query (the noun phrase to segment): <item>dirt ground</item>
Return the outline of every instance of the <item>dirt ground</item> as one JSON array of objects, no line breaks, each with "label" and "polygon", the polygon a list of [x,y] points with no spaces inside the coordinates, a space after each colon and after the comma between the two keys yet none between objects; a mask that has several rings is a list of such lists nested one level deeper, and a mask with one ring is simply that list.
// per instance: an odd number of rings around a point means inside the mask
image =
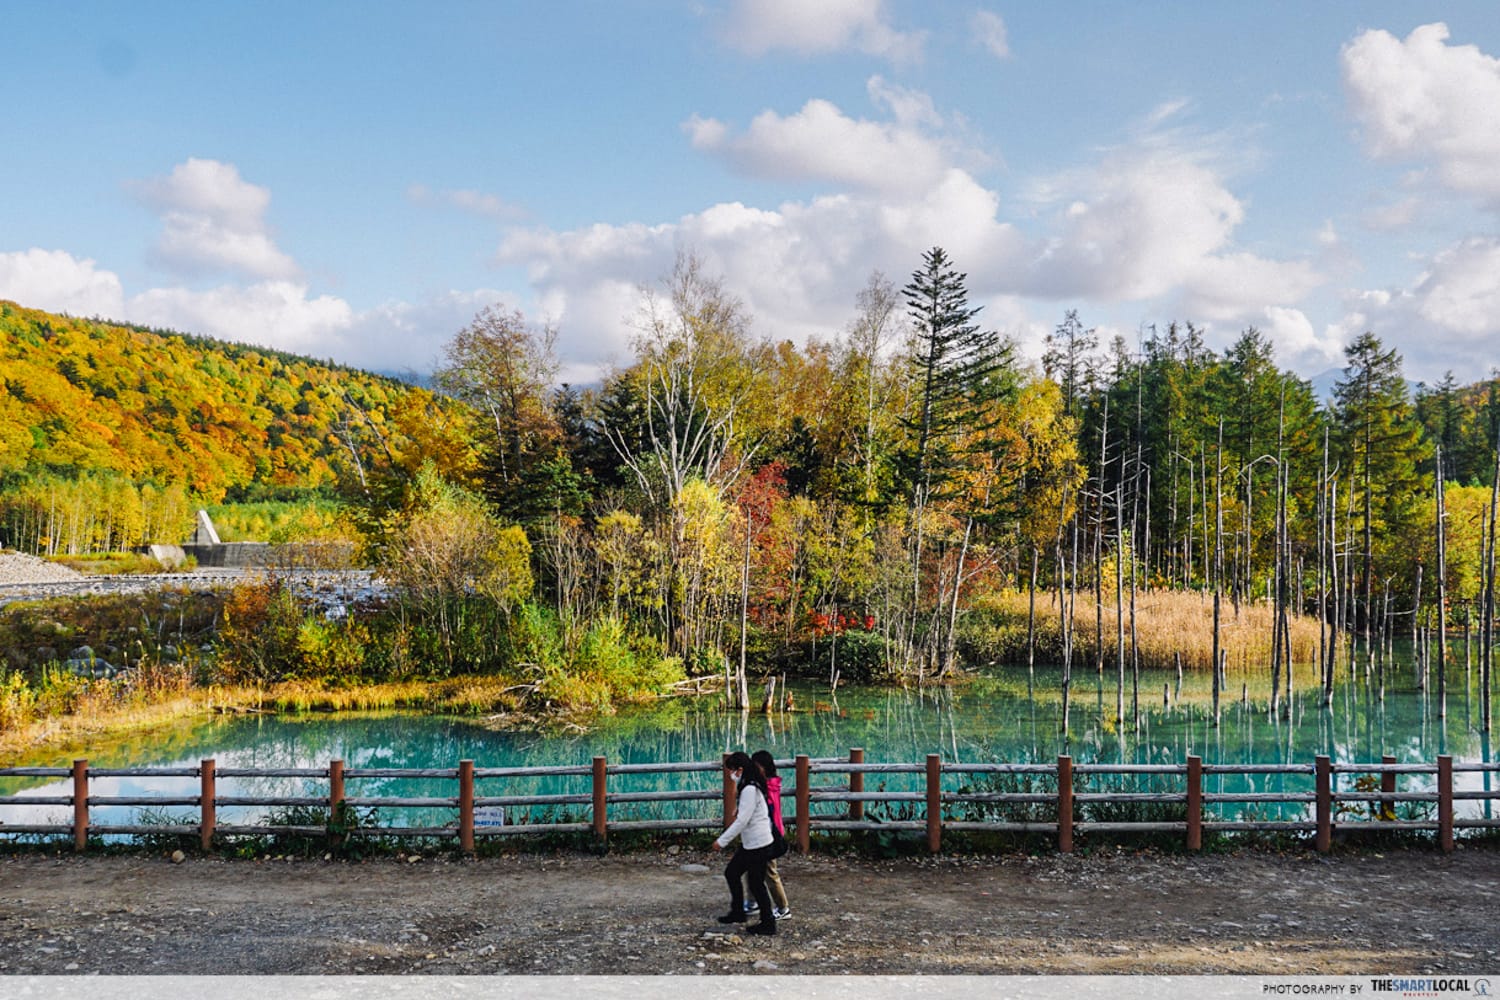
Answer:
[{"label": "dirt ground", "polygon": [[774,939],[740,935],[714,920],[728,908],[721,855],[671,850],[620,855],[529,855],[481,859],[387,859],[354,863],[315,861],[16,856],[0,861],[0,975],[65,973],[148,974],[424,974],[913,974],[990,973],[1317,974],[1465,972],[1496,967],[1500,944],[1500,852],[1473,848],[1448,856],[1426,850],[1323,856],[1310,853],[1167,856],[1120,851],[1077,856],[870,860],[792,855],[781,861],[793,911]]}]

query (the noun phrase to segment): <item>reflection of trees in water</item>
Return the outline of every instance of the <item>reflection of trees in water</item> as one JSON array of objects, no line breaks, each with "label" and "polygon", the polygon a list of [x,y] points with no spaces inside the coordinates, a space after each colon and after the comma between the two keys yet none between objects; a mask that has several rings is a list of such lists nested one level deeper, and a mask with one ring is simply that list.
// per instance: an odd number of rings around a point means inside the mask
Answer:
[{"label": "reflection of trees in water", "polygon": [[[585,732],[536,733],[492,730],[477,720],[386,714],[227,717],[167,727],[90,747],[16,761],[18,765],[67,766],[74,756],[87,756],[95,766],[193,766],[209,755],[225,768],[325,768],[331,759],[343,759],[347,769],[454,768],[460,759],[474,759],[477,767],[582,766],[601,754],[612,764],[675,761],[717,762],[726,750],[766,748],[777,756],[845,757],[852,746],[864,748],[868,762],[919,762],[931,752],[949,761],[1044,763],[1067,751],[1079,762],[1177,764],[1196,753],[1207,763],[1309,763],[1320,753],[1340,762],[1375,762],[1388,752],[1403,763],[1428,762],[1448,751],[1461,760],[1492,760],[1492,751],[1452,705],[1446,726],[1433,717],[1422,695],[1387,686],[1383,699],[1375,686],[1341,678],[1326,708],[1315,685],[1299,685],[1286,719],[1272,718],[1263,704],[1227,698],[1219,726],[1213,726],[1206,678],[1188,677],[1180,695],[1144,708],[1138,733],[1120,733],[1104,684],[1074,701],[1072,739],[1063,740],[1056,687],[1041,669],[1030,694],[1025,672],[982,677],[957,688],[840,689],[836,701],[823,689],[793,687],[796,702],[808,710],[794,713],[723,712],[716,698],[678,699],[622,709]],[[358,797],[453,797],[457,782],[442,779],[350,778],[346,792]],[[480,780],[479,796],[588,794],[589,778],[583,775]],[[718,790],[721,780],[716,770],[692,773],[611,776],[611,791]],[[327,796],[326,779],[220,779],[220,795]],[[717,817],[718,801],[612,806],[612,819],[656,818],[684,813]],[[1205,791],[1277,791],[1267,776],[1208,776]],[[49,794],[68,794],[67,783],[45,779],[0,779],[0,795],[49,785]],[[920,785],[920,775],[885,775],[867,786],[903,790]],[[1160,690],[1176,678],[1153,673],[1143,677],[1143,690]],[[1300,790],[1301,775],[1278,779],[1287,790]],[[413,817],[392,814],[381,821],[403,825]],[[564,807],[579,819],[587,816],[587,805]],[[1466,690],[1452,693],[1461,702],[1478,697]]]}]

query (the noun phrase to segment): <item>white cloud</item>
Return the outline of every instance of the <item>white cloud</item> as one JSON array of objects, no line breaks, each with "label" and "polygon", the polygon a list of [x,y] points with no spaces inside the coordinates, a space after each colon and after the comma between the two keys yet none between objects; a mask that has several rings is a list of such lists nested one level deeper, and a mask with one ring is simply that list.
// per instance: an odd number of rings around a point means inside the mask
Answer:
[{"label": "white cloud", "polygon": [[864,194],[842,194],[783,204],[773,211],[736,203],[721,203],[667,225],[593,226],[564,232],[542,229],[512,231],[497,254],[501,264],[527,266],[533,287],[548,315],[559,323],[561,355],[580,359],[628,356],[640,287],[658,287],[679,249],[690,249],[744,302],[762,335],[804,341],[811,336],[831,336],[847,323],[857,293],[875,268],[896,276],[911,272],[924,249],[940,243],[970,276],[969,288],[977,296],[995,293],[1008,270],[1000,263],[1020,258],[1022,247],[1018,233],[995,219],[996,197],[960,170],[950,170],[929,189],[909,198],[882,198]]},{"label": "white cloud", "polygon": [[925,36],[924,32],[901,32],[889,23],[883,0],[819,0],[811,4],[804,0],[734,0],[725,29],[727,43],[751,55],[761,55],[776,49],[786,49],[805,55],[811,55],[851,49],[899,63],[913,62],[920,59]]},{"label": "white cloud", "polygon": [[1323,278],[1308,261],[1272,261],[1246,252],[1205,256],[1193,266],[1183,282],[1184,304],[1190,318],[1215,322],[1235,322],[1242,321],[1264,311],[1269,303],[1296,303],[1324,282]]},{"label": "white cloud", "polygon": [[1303,371],[1322,371],[1332,364],[1339,363],[1343,357],[1342,350],[1345,340],[1336,328],[1328,327],[1319,335],[1308,316],[1300,309],[1270,305],[1263,310],[1263,319],[1256,324],[1275,346],[1279,364]]},{"label": "white cloud", "polygon": [[808,101],[798,113],[784,117],[770,110],[756,116],[742,135],[733,135],[726,125],[712,119],[693,118],[685,126],[695,148],[719,155],[744,172],[759,176],[790,180],[813,178],[875,191],[912,191],[932,184],[942,176],[947,160],[938,143],[915,130],[896,124],[852,119],[827,100],[816,99]]},{"label": "white cloud", "polygon": [[1243,219],[1244,208],[1213,171],[1187,154],[1140,156],[1130,150],[1112,153],[1094,168],[1055,179],[1047,185],[1055,199],[1069,202],[1057,222],[1057,231],[1034,263],[1030,291],[1061,298],[1080,296],[1110,299],[1139,300],[1161,295],[1192,277],[1205,257],[1224,247],[1234,229]]},{"label": "white cloud", "polygon": [[[846,323],[857,291],[872,268],[904,276],[929,246],[942,245],[967,275],[974,300],[1011,303],[987,321],[1027,339],[1034,323],[1019,312],[1020,300],[1111,305],[1137,301],[1201,323],[1262,326],[1283,341],[1287,352],[1325,354],[1333,335],[1316,335],[1299,304],[1326,280],[1311,260],[1281,260],[1243,251],[1233,239],[1247,211],[1225,182],[1221,139],[1145,130],[1126,147],[1106,151],[1090,166],[1036,180],[1036,224],[1031,236],[1001,218],[1001,195],[950,161],[956,157],[921,127],[944,120],[925,96],[889,87],[875,77],[870,92],[894,111],[895,122],[855,121],[827,101],[811,101],[793,117],[764,113],[741,135],[717,121],[697,119],[687,125],[696,145],[751,171],[827,179],[843,191],[767,209],[726,202],[660,226],[593,226],[566,232],[538,229],[509,233],[497,256],[501,264],[527,266],[535,290],[559,321],[564,344],[590,340],[617,357],[628,352],[635,288],[658,283],[677,248],[692,247],[744,302],[765,334],[796,339],[836,331]],[[1172,118],[1183,106],[1177,102],[1158,109],[1157,122]]]},{"label": "white cloud", "polygon": [[1408,287],[1364,290],[1350,293],[1345,304],[1347,314],[1330,329],[1345,342],[1368,329],[1389,345],[1400,343],[1407,377],[1433,381],[1450,368],[1462,378],[1480,378],[1498,363],[1493,346],[1500,338],[1500,238],[1487,237],[1465,239],[1434,255]]},{"label": "white cloud", "polygon": [[352,323],[353,311],[346,301],[330,296],[309,297],[307,285],[289,281],[266,281],[242,287],[230,285],[199,291],[176,287],[151,289],[132,297],[127,305],[127,319],[147,325],[204,334],[223,339],[256,344],[295,353],[346,360],[347,356],[337,349],[338,336]]},{"label": "white cloud", "polygon": [[1500,336],[1500,240],[1493,238],[1471,238],[1436,255],[1429,269],[1419,280],[1415,289],[1420,315],[1455,334],[1484,339],[1492,345],[1496,336]]},{"label": "white cloud", "polygon": [[294,261],[275,246],[263,217],[271,199],[268,189],[244,181],[234,165],[206,159],[190,158],[167,175],[131,185],[142,200],[160,216],[164,228],[154,249],[154,257],[170,269],[189,275],[222,272],[263,279],[294,279],[300,273]]},{"label": "white cloud", "polygon": [[982,9],[975,12],[971,19],[971,28],[976,39],[995,57],[1003,60],[1009,58],[1010,52],[1007,28],[1001,16],[991,11]]},{"label": "white cloud", "polygon": [[866,90],[874,104],[888,108],[898,124],[905,128],[915,129],[926,127],[941,128],[946,125],[945,119],[937,110],[930,96],[926,93],[890,83],[877,73],[867,81]]},{"label": "white cloud", "polygon": [[1361,122],[1368,152],[1379,158],[1410,158],[1433,161],[1442,184],[1454,191],[1500,204],[1500,173],[1494,166],[1500,159],[1500,62],[1472,45],[1448,46],[1449,31],[1445,23],[1432,23],[1415,28],[1403,41],[1382,30],[1365,31],[1344,47],[1341,53],[1343,80],[1355,117]]},{"label": "white cloud", "polygon": [[123,289],[118,276],[111,272],[99,270],[92,259],[78,259],[64,251],[33,248],[25,251],[0,253],[0,297],[28,307],[86,317],[120,317],[123,313]]}]

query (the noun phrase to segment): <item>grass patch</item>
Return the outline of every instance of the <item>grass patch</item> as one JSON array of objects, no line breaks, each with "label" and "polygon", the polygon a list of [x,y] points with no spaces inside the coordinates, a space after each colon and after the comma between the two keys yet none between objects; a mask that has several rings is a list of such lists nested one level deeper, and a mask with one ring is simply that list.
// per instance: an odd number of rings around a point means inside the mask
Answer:
[{"label": "grass patch", "polygon": [[132,552],[110,552],[73,555],[60,555],[48,557],[48,561],[74,570],[85,575],[97,576],[120,575],[144,575],[187,571],[197,566],[196,559],[187,556],[183,563],[168,565],[147,554]]},{"label": "grass patch", "polygon": [[[1179,653],[1185,669],[1208,671],[1212,658],[1213,596],[1195,591],[1154,590],[1137,594],[1135,615],[1141,669],[1173,670]],[[961,655],[967,663],[1026,663],[1029,598],[1027,592],[1008,589],[981,595],[965,613],[960,634]],[[1241,602],[1238,612],[1226,597],[1221,603],[1221,641],[1232,666],[1244,663],[1270,663],[1274,609],[1266,602]],[[1062,649],[1059,617],[1050,592],[1038,592],[1036,602],[1037,662],[1062,662]],[[1091,664],[1098,658],[1096,614],[1091,595],[1080,593],[1074,613],[1074,665]],[[1319,629],[1315,618],[1293,615],[1290,625],[1294,663],[1307,663],[1315,659]],[[1117,617],[1112,593],[1105,596],[1103,611],[1103,660],[1112,666],[1116,661]],[[1126,642],[1130,634],[1129,598],[1124,609]]]}]

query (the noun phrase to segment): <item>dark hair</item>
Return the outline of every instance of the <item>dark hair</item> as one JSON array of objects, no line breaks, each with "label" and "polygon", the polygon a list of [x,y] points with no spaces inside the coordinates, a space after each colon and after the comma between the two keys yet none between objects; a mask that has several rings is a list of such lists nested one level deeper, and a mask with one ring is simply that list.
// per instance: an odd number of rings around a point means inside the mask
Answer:
[{"label": "dark hair", "polygon": [[769,805],[769,791],[765,775],[760,766],[751,756],[740,750],[728,755],[723,766],[726,771],[741,770],[741,777],[736,791],[742,791],[747,784],[755,785]]},{"label": "dark hair", "polygon": [[768,750],[759,750],[751,755],[751,760],[761,768],[763,774],[768,780],[777,776],[777,768],[774,758]]}]

